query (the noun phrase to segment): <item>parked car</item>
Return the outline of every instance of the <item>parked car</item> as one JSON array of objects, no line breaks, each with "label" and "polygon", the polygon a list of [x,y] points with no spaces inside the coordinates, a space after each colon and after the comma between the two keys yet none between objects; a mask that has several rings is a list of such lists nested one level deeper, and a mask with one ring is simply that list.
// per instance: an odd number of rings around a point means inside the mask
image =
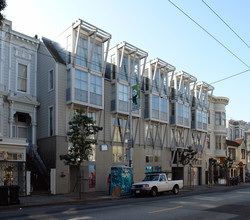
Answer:
[{"label": "parked car", "polygon": [[146,175],[143,181],[133,184],[131,189],[132,193],[132,195],[149,194],[150,194],[154,197],[155,195],[156,197],[158,193],[163,192],[172,191],[174,195],[175,194],[178,194],[180,189],[183,188],[183,180],[169,180],[167,176],[167,173],[161,172],[160,173],[156,172],[155,172],[146,173]]}]

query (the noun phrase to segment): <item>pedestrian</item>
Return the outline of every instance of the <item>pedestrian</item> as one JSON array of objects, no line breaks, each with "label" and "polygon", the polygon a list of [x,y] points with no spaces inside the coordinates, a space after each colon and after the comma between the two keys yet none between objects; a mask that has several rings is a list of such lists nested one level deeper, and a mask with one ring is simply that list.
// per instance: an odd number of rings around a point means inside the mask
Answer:
[{"label": "pedestrian", "polygon": [[109,194],[110,196],[111,186],[111,175],[110,173],[107,179],[107,181],[109,189]]}]

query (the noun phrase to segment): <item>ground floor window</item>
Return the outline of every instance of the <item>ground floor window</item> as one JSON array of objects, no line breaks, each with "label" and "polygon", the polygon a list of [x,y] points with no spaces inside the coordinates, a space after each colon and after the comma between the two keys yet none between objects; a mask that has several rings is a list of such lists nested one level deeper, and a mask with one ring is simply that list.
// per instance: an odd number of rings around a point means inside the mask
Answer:
[{"label": "ground floor window", "polygon": [[112,147],[113,161],[114,162],[124,162],[125,158],[126,158],[126,154],[123,147],[121,146],[116,146],[116,145]]},{"label": "ground floor window", "polygon": [[88,160],[93,162],[96,161],[96,157],[95,159],[96,155],[96,146],[95,145],[91,145],[91,151],[92,149],[90,156],[89,154]]},{"label": "ground floor window", "polygon": [[161,160],[161,150],[145,149],[145,155],[146,163],[160,162]]},{"label": "ground floor window", "polygon": [[21,196],[25,195],[26,190],[25,185],[26,187],[26,177],[25,166],[25,162],[4,161],[3,161],[0,161],[0,186],[5,186],[18,185],[20,188],[19,192]]}]

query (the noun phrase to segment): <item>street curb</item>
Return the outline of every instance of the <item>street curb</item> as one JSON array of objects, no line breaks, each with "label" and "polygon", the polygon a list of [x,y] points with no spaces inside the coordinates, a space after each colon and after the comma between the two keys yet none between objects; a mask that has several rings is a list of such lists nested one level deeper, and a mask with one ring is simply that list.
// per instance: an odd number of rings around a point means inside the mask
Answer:
[{"label": "street curb", "polygon": [[[94,198],[94,197],[90,199],[88,198],[80,200],[62,201],[58,201],[45,203],[35,204],[28,204],[8,205],[0,206],[0,210],[7,210],[20,209],[29,208],[42,207],[54,205],[65,205],[63,204],[72,205],[87,204],[100,202],[103,201],[120,200],[124,199],[133,198],[133,196],[125,196],[115,197],[109,196],[111,197],[102,198],[98,197]],[[200,195],[209,193],[222,192],[226,192],[235,190],[239,189],[250,188],[250,184],[246,185],[242,184],[243,185],[233,186],[228,186],[230,187],[224,186],[216,186],[209,188],[210,187],[204,188],[184,189],[180,190],[180,193],[176,196],[181,197],[186,197],[192,195]],[[164,197],[158,197],[162,199]]]}]

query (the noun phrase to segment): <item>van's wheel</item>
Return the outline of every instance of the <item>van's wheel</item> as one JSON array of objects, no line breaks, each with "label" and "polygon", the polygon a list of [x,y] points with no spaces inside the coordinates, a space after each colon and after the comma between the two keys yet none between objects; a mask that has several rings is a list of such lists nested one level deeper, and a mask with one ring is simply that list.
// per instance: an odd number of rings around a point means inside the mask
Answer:
[{"label": "van's wheel", "polygon": [[158,192],[157,193],[157,189],[158,188],[154,187],[151,189],[151,193],[152,197],[156,197]]},{"label": "van's wheel", "polygon": [[172,194],[176,194],[175,195],[179,193],[179,187],[176,185],[175,185],[172,191],[174,193]]}]

